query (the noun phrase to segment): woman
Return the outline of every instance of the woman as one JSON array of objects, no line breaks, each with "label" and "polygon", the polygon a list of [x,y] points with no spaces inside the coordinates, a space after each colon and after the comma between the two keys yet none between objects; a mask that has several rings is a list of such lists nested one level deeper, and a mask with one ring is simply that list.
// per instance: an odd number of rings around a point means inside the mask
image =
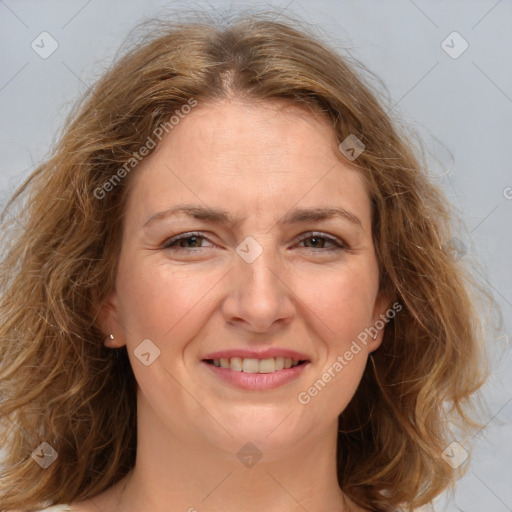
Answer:
[{"label": "woman", "polygon": [[410,142],[395,127],[374,94],[349,63],[302,28],[256,15],[221,26],[207,22],[166,24],[125,55],[99,81],[77,109],[50,159],[38,168],[11,200],[11,207],[25,200],[16,219],[23,227],[11,240],[2,268],[1,391],[2,445],[9,447],[0,481],[1,510],[32,510],[63,503],[53,510],[122,512],[178,510],[199,511],[409,511],[430,502],[451,483],[465,465],[448,464],[443,454],[453,440],[447,420],[464,430],[474,426],[467,408],[484,379],[481,326],[472,299],[473,281],[463,271],[450,248],[450,213],[446,201],[415,157]]}]

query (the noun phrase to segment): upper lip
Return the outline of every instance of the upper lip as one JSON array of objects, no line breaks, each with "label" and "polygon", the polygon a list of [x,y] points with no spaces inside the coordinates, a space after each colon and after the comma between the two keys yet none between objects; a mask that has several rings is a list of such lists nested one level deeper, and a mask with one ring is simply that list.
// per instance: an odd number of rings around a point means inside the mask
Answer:
[{"label": "upper lip", "polygon": [[279,357],[283,357],[301,361],[308,361],[311,359],[306,355],[297,351],[283,348],[271,347],[273,348],[249,349],[229,349],[213,352],[208,354],[203,357],[204,360],[208,360],[229,359],[234,357],[245,358],[262,359]]}]

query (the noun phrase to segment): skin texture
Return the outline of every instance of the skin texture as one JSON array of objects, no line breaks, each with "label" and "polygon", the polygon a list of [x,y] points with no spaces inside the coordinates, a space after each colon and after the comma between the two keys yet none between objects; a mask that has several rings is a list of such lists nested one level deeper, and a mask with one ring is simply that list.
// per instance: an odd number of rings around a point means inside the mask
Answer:
[{"label": "skin texture", "polygon": [[[127,512],[180,510],[185,511],[351,511],[362,510],[340,494],[336,478],[336,450],[337,418],[356,392],[369,354],[382,343],[382,330],[305,406],[298,401],[298,394],[308,389],[346,351],[365,328],[372,326],[389,305],[378,295],[378,268],[372,240],[370,200],[361,175],[340,157],[330,125],[310,113],[281,102],[250,103],[233,99],[200,104],[173,129],[153,154],[134,170],[126,213],[116,286],[102,308],[102,326],[115,337],[105,343],[112,348],[126,345],[138,384],[138,449],[135,469],[114,487],[93,498],[73,505],[79,511]],[[260,348],[264,346],[292,349],[307,354],[311,362],[296,380],[269,391],[244,391],[220,380],[202,360],[208,352],[236,348]],[[144,225],[154,214],[182,202],[228,210],[238,223],[230,227],[180,215]],[[361,224],[339,217],[284,226],[279,221],[292,209],[328,206],[342,207],[358,218]],[[143,339],[150,339],[161,351],[159,358],[145,367],[133,353]],[[264,250],[252,263],[245,262],[235,250],[250,235]],[[249,469],[235,455],[249,441],[263,454],[261,460]],[[173,248],[163,248],[172,236],[198,231],[204,238],[184,240]],[[332,251],[329,240],[311,238],[311,230],[335,237],[349,246]]]}]

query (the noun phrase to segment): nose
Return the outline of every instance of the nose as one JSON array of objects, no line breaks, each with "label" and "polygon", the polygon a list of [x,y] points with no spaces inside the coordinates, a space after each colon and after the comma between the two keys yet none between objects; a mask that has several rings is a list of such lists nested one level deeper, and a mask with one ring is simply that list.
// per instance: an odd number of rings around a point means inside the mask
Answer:
[{"label": "nose", "polygon": [[233,261],[234,269],[228,274],[229,284],[229,292],[223,303],[223,315],[228,324],[242,326],[251,332],[268,334],[285,325],[289,324],[295,313],[293,302],[293,293],[284,271],[282,264],[269,243],[264,247],[262,252],[255,260],[250,263],[238,254],[234,255]]}]

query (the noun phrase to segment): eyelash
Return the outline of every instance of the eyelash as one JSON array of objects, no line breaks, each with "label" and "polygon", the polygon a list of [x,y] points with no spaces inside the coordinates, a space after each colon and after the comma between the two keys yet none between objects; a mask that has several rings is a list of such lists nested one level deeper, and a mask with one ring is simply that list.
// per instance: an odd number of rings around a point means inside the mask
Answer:
[{"label": "eyelash", "polygon": [[[309,232],[306,236],[300,239],[299,243],[310,238],[316,238],[323,239],[335,245],[331,248],[320,248],[320,251],[325,252],[331,252],[339,250],[348,249],[348,246],[336,238],[320,232]],[[186,233],[174,237],[164,242],[163,249],[173,249],[179,251],[200,250],[205,248],[202,247],[194,248],[178,247],[172,246],[181,240],[185,240],[192,237],[208,239],[199,232],[191,232],[190,233]],[[313,248],[305,248],[308,249],[313,249],[314,252],[320,252]]]}]

